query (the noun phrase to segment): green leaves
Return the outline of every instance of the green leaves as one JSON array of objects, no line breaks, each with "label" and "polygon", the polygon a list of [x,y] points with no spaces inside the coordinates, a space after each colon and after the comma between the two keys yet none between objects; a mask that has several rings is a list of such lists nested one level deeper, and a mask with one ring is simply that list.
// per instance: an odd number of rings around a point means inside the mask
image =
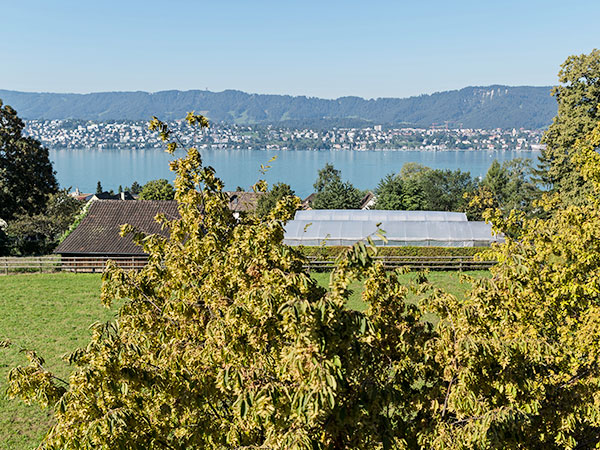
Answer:
[{"label": "green leaves", "polygon": [[600,110],[598,106],[600,102],[600,50],[595,49],[588,54],[570,56],[562,65],[558,75],[560,84],[553,89],[552,94],[556,97],[558,105],[558,113],[543,137],[543,141],[547,146],[540,158],[541,167],[536,172],[538,182],[545,188],[550,188],[553,193],[559,193],[565,202],[577,203],[589,193],[590,187],[584,180],[581,173],[575,168],[572,158],[576,153],[576,141],[583,138],[595,128],[600,118]]},{"label": "green leaves", "polygon": [[341,179],[341,172],[333,167],[331,164],[326,164],[324,168],[319,171],[318,178],[314,185],[317,194],[311,206],[315,209],[355,209],[359,208],[363,196],[360,191],[353,186],[350,182],[343,182]]},{"label": "green leaves", "polygon": [[143,186],[141,191],[139,195],[140,200],[173,200],[175,194],[175,190],[171,184],[165,179],[160,179],[156,180],[152,180],[148,182]]},{"label": "green leaves", "polygon": [[39,141],[32,138],[23,136],[24,123],[18,116],[14,109],[0,101],[0,192],[1,218],[9,222],[17,215],[35,215],[43,212],[50,194],[56,194],[58,190],[58,185],[52,165],[49,159],[48,150],[41,145]]}]

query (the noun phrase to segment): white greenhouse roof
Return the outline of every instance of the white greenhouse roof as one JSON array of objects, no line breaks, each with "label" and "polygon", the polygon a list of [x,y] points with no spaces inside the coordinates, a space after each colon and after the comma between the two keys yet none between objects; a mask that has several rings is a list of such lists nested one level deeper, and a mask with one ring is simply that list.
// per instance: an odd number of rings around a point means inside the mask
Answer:
[{"label": "white greenhouse roof", "polygon": [[[492,234],[491,226],[483,222],[449,221],[432,220],[428,221],[390,220],[305,220],[296,219],[289,222],[285,228],[284,244],[293,245],[316,246],[324,245],[329,246],[349,246],[370,236],[377,245],[384,246],[438,246],[461,247],[488,246],[493,242],[502,242],[504,238]],[[380,230],[385,231],[386,243],[377,235],[378,223]]]},{"label": "white greenhouse roof", "polygon": [[295,220],[318,221],[325,221],[329,220],[338,221],[363,221],[384,222],[403,221],[426,222],[467,222],[467,217],[465,213],[459,212],[431,211],[406,211],[384,210],[301,210],[296,212]]}]

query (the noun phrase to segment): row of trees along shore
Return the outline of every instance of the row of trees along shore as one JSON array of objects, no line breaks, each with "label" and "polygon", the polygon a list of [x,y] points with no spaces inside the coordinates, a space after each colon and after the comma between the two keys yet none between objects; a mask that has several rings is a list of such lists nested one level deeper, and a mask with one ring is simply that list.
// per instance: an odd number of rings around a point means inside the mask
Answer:
[{"label": "row of trees along shore", "polygon": [[[95,324],[89,345],[70,354],[73,371],[68,380],[59,380],[44,368],[44,359],[31,350],[26,352],[31,364],[10,371],[8,395],[51,408],[55,421],[41,447],[47,449],[83,448],[220,449],[591,449],[600,446],[600,160],[600,116],[600,51],[567,59],[560,72],[561,86],[555,90],[560,112],[545,137],[548,147],[543,156],[549,189],[534,202],[545,214],[533,218],[516,209],[507,214],[493,206],[482,214],[508,236],[505,244],[491,249],[487,256],[498,261],[489,278],[470,280],[473,288],[460,299],[432,287],[422,274],[412,286],[401,284],[397,272],[387,272],[374,259],[378,249],[364,243],[356,244],[341,257],[327,289],[320,287],[303,268],[304,259],[299,250],[282,245],[283,223],[291,218],[300,200],[286,195],[263,217],[233,218],[221,181],[210,167],[204,167],[195,148],[172,164],[181,219],[160,218],[170,237],[143,236],[127,226],[123,228],[149,255],[149,264],[142,270],[125,272],[112,264],[103,276],[101,300],[108,306],[122,300],[115,322]],[[346,308],[352,280],[364,282],[365,312]],[[151,123],[172,151],[178,146],[165,124],[155,118]],[[191,114],[186,119],[193,126],[207,127],[206,118]],[[411,288],[422,295],[418,305],[404,301]],[[487,205],[491,198],[481,194],[473,199]],[[256,188],[263,191],[267,184],[258,181]]]},{"label": "row of trees along shore", "polygon": [[[517,158],[501,164],[494,160],[483,180],[474,179],[468,172],[434,169],[414,163],[406,163],[399,174],[390,174],[380,181],[375,190],[375,202],[371,209],[398,210],[465,211],[471,220],[482,220],[484,211],[491,206],[499,208],[507,214],[515,208],[530,215],[540,214],[541,210],[534,205],[534,200],[540,197],[544,191],[533,181],[533,172],[530,160]],[[343,181],[341,172],[329,163],[319,171],[317,180],[314,185],[315,195],[310,207],[317,209],[359,209],[367,192],[355,188],[349,181]],[[277,183],[258,200],[257,213],[260,217],[266,217],[271,209],[275,207],[277,200],[294,193],[290,186],[284,183]],[[472,200],[484,197],[488,201],[484,204]]]}]

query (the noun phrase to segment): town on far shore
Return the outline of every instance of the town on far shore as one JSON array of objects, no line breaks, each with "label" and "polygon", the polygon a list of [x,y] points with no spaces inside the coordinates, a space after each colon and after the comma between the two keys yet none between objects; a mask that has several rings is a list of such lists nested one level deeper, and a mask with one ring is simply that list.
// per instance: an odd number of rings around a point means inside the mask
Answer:
[{"label": "town on far shore", "polygon": [[[542,149],[541,138],[544,130],[512,129],[481,129],[463,128],[461,124],[456,128],[450,127],[448,122],[423,128],[376,125],[353,128],[316,128],[288,127],[280,125],[239,125],[222,123],[212,124],[210,128],[202,130],[191,130],[182,119],[168,122],[170,129],[176,132],[186,146],[195,146],[201,149],[282,150],[409,150],[432,151],[455,150],[504,150],[533,151]],[[163,144],[158,135],[149,130],[147,121],[94,121],[65,119],[67,120],[26,120],[25,134],[40,141],[45,146],[55,149],[142,149],[163,148]]]}]

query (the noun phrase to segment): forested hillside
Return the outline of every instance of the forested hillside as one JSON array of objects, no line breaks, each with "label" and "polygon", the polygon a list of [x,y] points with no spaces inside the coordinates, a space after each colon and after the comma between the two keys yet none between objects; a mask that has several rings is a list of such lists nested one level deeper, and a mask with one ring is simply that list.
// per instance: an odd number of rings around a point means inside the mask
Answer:
[{"label": "forested hillside", "polygon": [[182,118],[191,110],[204,114],[213,122],[223,122],[243,124],[291,122],[297,125],[303,123],[315,126],[324,123],[340,126],[347,122],[362,123],[427,126],[448,122],[451,127],[461,126],[469,128],[546,128],[557,111],[556,100],[550,96],[550,87],[513,87],[496,85],[485,87],[467,87],[463,89],[401,99],[397,98],[383,98],[367,100],[359,97],[344,97],[332,100],[300,96],[250,94],[233,90],[220,92],[200,91],[164,91],[155,93],[139,92],[112,92],[84,94],[30,93],[0,90],[0,99],[17,110],[20,116],[27,119],[145,120],[156,114],[166,120]]}]

